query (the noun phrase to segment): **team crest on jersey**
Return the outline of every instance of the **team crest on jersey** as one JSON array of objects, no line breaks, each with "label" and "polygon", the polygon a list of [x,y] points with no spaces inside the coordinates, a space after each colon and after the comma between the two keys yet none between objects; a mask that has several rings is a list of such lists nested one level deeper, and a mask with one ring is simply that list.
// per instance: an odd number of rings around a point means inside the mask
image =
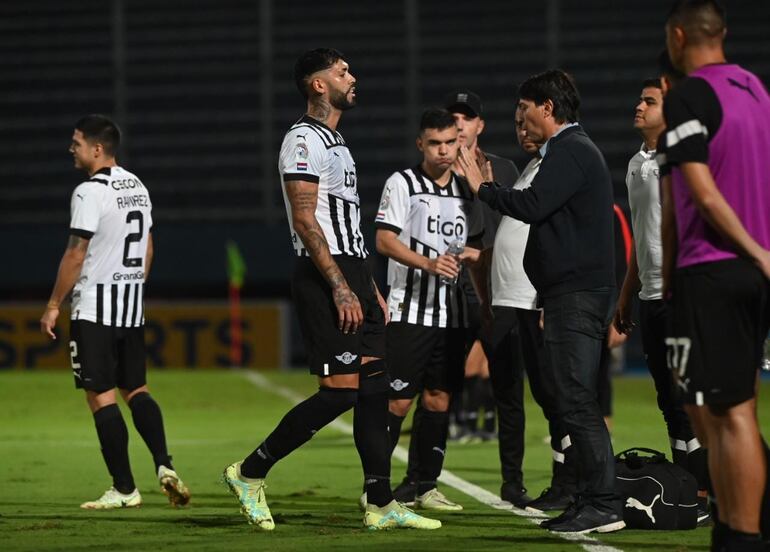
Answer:
[{"label": "team crest on jersey", "polygon": [[307,159],[309,154],[309,153],[306,143],[297,143],[295,151],[295,155],[297,159]]},{"label": "team crest on jersey", "polygon": [[380,205],[380,211],[387,211],[390,206],[390,188],[386,188],[385,192],[383,195]]},{"label": "team crest on jersey", "polygon": [[399,379],[396,379],[390,383],[391,388],[395,390],[396,391],[400,391],[404,389],[409,386],[409,382],[405,382]]},{"label": "team crest on jersey", "polygon": [[307,161],[309,153],[306,143],[298,143],[295,148],[296,170],[299,171],[307,171]]},{"label": "team crest on jersey", "polygon": [[351,353],[346,351],[341,355],[335,356],[336,359],[346,365],[349,365],[356,360],[357,356],[358,355],[354,355]]}]

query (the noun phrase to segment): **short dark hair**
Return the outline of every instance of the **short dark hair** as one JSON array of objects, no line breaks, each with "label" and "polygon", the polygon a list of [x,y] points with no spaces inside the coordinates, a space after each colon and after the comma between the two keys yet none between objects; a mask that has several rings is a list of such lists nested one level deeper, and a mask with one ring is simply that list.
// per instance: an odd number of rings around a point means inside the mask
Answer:
[{"label": "short dark hair", "polygon": [[304,52],[296,61],[294,67],[294,79],[297,87],[303,97],[308,98],[308,77],[319,71],[327,69],[333,65],[339,60],[345,58],[344,53],[332,48],[317,48]]},{"label": "short dark hair", "polygon": [[685,74],[674,66],[671,60],[667,49],[665,47],[659,54],[657,59],[658,69],[661,75],[666,77],[673,85],[685,77]]},{"label": "short dark hair", "polygon": [[99,114],[90,114],[79,119],[75,125],[75,129],[81,131],[85,139],[92,143],[98,143],[102,145],[106,154],[114,157],[118,150],[121,140],[121,132],[117,124],[107,117]]},{"label": "short dark hair", "polygon": [[716,0],[676,0],[669,11],[667,18],[667,24],[682,27],[687,33],[690,40],[695,44],[706,42],[716,39],[721,39],[726,27],[726,13],[724,7]]},{"label": "short dark hair", "polygon": [[655,88],[662,89],[661,78],[647,78],[642,81],[642,88]]},{"label": "short dark hair", "polygon": [[556,69],[543,72],[530,77],[521,84],[518,92],[521,99],[534,101],[535,105],[541,105],[547,100],[551,100],[554,106],[553,111],[554,119],[560,123],[567,122],[572,123],[578,121],[579,115],[580,96],[573,78],[567,73],[561,70]]},{"label": "short dark hair", "polygon": [[443,108],[432,107],[427,109],[422,113],[419,130],[420,133],[427,129],[445,130],[444,129],[456,126],[455,118],[449,111]]}]

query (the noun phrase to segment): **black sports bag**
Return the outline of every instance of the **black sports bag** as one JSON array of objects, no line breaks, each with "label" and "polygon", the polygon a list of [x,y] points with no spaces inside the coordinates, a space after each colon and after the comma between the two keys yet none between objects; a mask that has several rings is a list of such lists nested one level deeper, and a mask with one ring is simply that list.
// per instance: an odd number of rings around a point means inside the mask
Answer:
[{"label": "black sports bag", "polygon": [[631,448],[620,453],[615,457],[616,467],[616,488],[624,503],[623,512],[624,520],[628,528],[661,530],[692,529],[697,526],[697,484],[694,476],[679,466],[668,461],[663,453],[648,448]]}]

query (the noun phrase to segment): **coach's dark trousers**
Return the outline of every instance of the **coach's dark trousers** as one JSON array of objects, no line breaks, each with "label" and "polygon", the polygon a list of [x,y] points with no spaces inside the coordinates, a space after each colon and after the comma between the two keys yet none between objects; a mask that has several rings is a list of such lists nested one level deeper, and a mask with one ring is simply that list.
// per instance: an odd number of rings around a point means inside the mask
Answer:
[{"label": "coach's dark trousers", "polygon": [[[526,371],[533,397],[542,410],[549,423],[552,450],[558,453],[562,452],[562,442],[566,432],[556,413],[556,394],[554,374],[546,362],[543,334],[539,327],[540,311],[535,311],[510,307],[494,306],[492,327],[482,333],[482,344],[489,363],[490,376],[498,415],[499,451],[503,481],[521,485],[525,429],[524,398],[524,372]],[[562,486],[567,493],[575,490],[569,487],[573,482],[559,462],[555,467],[552,486]]]},{"label": "coach's dark trousers", "polygon": [[545,297],[543,301],[546,361],[553,369],[556,386],[556,406],[559,416],[564,423],[571,439],[578,470],[578,493],[581,499],[603,511],[622,514],[620,500],[615,491],[615,475],[614,456],[609,435],[602,416],[597,399],[597,377],[601,350],[615,306],[615,289],[601,288],[592,290],[572,292],[553,297]]}]

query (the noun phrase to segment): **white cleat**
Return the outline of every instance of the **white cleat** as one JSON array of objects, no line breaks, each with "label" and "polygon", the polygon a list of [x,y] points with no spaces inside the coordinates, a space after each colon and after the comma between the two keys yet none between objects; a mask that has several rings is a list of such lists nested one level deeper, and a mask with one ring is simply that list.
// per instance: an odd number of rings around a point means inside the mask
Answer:
[{"label": "white cleat", "polygon": [[190,500],[190,491],[182,481],[174,470],[161,465],[158,469],[158,478],[162,491],[168,498],[171,505],[175,507],[184,506],[188,504]]},{"label": "white cleat", "polygon": [[436,488],[433,488],[425,493],[416,497],[415,502],[415,507],[419,509],[424,509],[442,511],[458,511],[463,510],[462,506],[451,501]]},{"label": "white cleat", "polygon": [[138,507],[142,504],[142,499],[138,489],[135,488],[130,494],[125,494],[118,492],[114,487],[110,487],[99,499],[81,504],[79,508],[88,509],[112,509]]}]

